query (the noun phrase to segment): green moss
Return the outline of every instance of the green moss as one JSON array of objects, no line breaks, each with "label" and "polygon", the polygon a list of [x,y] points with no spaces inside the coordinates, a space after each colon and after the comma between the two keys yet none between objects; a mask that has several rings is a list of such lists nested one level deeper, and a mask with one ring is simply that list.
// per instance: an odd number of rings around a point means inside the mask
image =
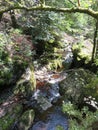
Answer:
[{"label": "green moss", "polygon": [[30,78],[29,80],[26,80],[26,76],[28,75],[23,74],[25,75],[21,77],[19,81],[18,81],[16,86],[15,87],[13,91],[14,91],[14,94],[18,94],[19,93],[24,95],[25,96],[29,96],[33,93],[32,92],[36,87],[36,81],[34,75],[34,69],[33,65],[30,65],[30,76],[29,74]]},{"label": "green moss", "polygon": [[52,70],[55,69],[57,70],[58,68],[62,68],[62,60],[58,59],[54,59],[56,60],[51,60],[51,62],[49,62],[48,67],[48,68]]},{"label": "green moss", "polygon": [[0,130],[10,130],[11,128],[11,127],[15,121],[15,119],[16,121],[19,116],[22,110],[22,106],[18,104],[19,105],[15,105],[9,112],[8,111],[6,115],[0,118]]},{"label": "green moss", "polygon": [[56,128],[56,130],[63,130],[65,129],[61,126],[59,124]]},{"label": "green moss", "polygon": [[28,130],[29,126],[30,127],[33,122],[34,118],[35,115],[34,110],[30,109],[32,110],[25,111],[19,120],[20,120],[19,123],[19,128],[22,130],[23,129],[24,130]]},{"label": "green moss", "polygon": [[31,85],[31,89],[34,90],[36,87],[36,80],[34,76],[34,66],[32,65],[30,65],[31,73],[30,81]]}]

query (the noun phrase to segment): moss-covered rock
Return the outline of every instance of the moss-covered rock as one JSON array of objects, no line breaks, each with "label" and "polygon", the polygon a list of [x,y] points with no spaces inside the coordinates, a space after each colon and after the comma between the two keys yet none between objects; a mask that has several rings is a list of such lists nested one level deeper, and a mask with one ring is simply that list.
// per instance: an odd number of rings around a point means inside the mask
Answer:
[{"label": "moss-covered rock", "polygon": [[[63,96],[64,94],[65,99],[71,101],[71,102],[76,104],[77,103],[82,103],[84,101],[84,97],[88,97],[92,95],[92,91],[90,88],[89,90],[89,86],[87,89],[87,85],[91,83],[92,81],[93,80],[97,78],[93,73],[87,70],[81,69],[75,69],[68,73],[67,77],[62,81],[61,81],[59,85],[60,85],[60,92]],[[96,86],[92,86],[92,89],[95,87]],[[96,94],[96,91],[95,92]]]},{"label": "moss-covered rock", "polygon": [[12,104],[12,106],[11,104],[9,108],[6,109],[8,110],[4,113],[7,113],[1,117],[0,118],[0,130],[11,130],[13,123],[20,117],[22,110],[22,105],[20,104]]},{"label": "moss-covered rock", "polygon": [[34,111],[32,108],[31,110],[29,110],[25,111],[21,117],[20,117],[18,126],[18,130],[28,130],[28,127],[29,129],[32,124],[34,119],[34,114],[35,116]]},{"label": "moss-covered rock", "polygon": [[14,94],[22,94],[24,96],[30,96],[35,88],[36,88],[36,81],[34,75],[34,70],[33,65],[30,65],[26,70],[25,72],[21,77],[17,83],[14,89]]}]

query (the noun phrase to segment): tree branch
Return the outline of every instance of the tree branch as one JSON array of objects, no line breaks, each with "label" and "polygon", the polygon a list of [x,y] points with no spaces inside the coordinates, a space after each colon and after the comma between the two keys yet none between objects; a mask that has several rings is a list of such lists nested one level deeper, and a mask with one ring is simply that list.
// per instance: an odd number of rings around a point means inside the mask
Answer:
[{"label": "tree branch", "polygon": [[79,7],[71,8],[59,8],[48,6],[40,7],[42,6],[34,6],[30,8],[29,8],[25,6],[14,6],[12,7],[11,7],[0,10],[0,14],[2,14],[11,10],[22,9],[29,11],[39,10],[42,11],[52,11],[56,12],[71,13],[76,13],[76,12],[80,13],[84,13],[89,15],[98,20],[98,11],[95,11],[91,9],[83,8]]}]

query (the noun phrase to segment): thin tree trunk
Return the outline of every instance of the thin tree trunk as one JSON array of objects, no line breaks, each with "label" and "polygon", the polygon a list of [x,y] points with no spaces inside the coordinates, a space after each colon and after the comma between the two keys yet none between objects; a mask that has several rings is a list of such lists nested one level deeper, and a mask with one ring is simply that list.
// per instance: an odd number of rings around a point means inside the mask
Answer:
[{"label": "thin tree trunk", "polygon": [[3,14],[0,14],[0,22],[1,22]]},{"label": "thin tree trunk", "polygon": [[95,30],[94,35],[93,45],[92,58],[91,60],[93,63],[96,55],[97,43],[97,37],[98,25],[98,21],[97,19]]},{"label": "thin tree trunk", "polygon": [[10,13],[12,24],[13,28],[18,28],[17,20],[16,19],[15,15],[14,10],[11,10]]},{"label": "thin tree trunk", "polygon": [[78,0],[78,6],[80,6],[80,0]]}]

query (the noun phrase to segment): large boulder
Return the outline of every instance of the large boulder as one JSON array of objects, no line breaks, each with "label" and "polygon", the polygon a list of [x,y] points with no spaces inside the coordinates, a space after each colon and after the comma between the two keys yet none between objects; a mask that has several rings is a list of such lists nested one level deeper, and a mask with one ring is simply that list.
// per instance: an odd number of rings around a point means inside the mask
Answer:
[{"label": "large boulder", "polygon": [[23,113],[24,109],[22,103],[22,101],[20,102],[15,103],[13,100],[9,100],[5,102],[1,105],[0,110],[0,130],[17,130],[15,129],[20,130],[28,130],[32,124],[34,119],[34,111],[33,109],[29,109],[24,112]]},{"label": "large boulder", "polygon": [[52,104],[51,103],[44,93],[43,94],[40,90],[36,90],[33,94],[29,101],[28,101],[23,104],[31,108],[32,108],[36,111],[43,112],[47,110],[48,108],[52,107]]},{"label": "large boulder", "polygon": [[[65,100],[68,101],[70,101],[75,104],[83,103],[84,101],[84,97],[88,97],[92,95],[92,91],[94,87],[96,85],[92,84],[95,85],[91,87],[92,88],[87,87],[89,83],[90,84],[94,79],[95,81],[96,77],[93,73],[88,70],[80,69],[76,69],[71,71],[70,71],[64,80],[59,83],[60,87],[60,91],[61,95],[63,95]],[[97,81],[96,84],[98,83]],[[95,92],[96,94],[96,91]]]}]

